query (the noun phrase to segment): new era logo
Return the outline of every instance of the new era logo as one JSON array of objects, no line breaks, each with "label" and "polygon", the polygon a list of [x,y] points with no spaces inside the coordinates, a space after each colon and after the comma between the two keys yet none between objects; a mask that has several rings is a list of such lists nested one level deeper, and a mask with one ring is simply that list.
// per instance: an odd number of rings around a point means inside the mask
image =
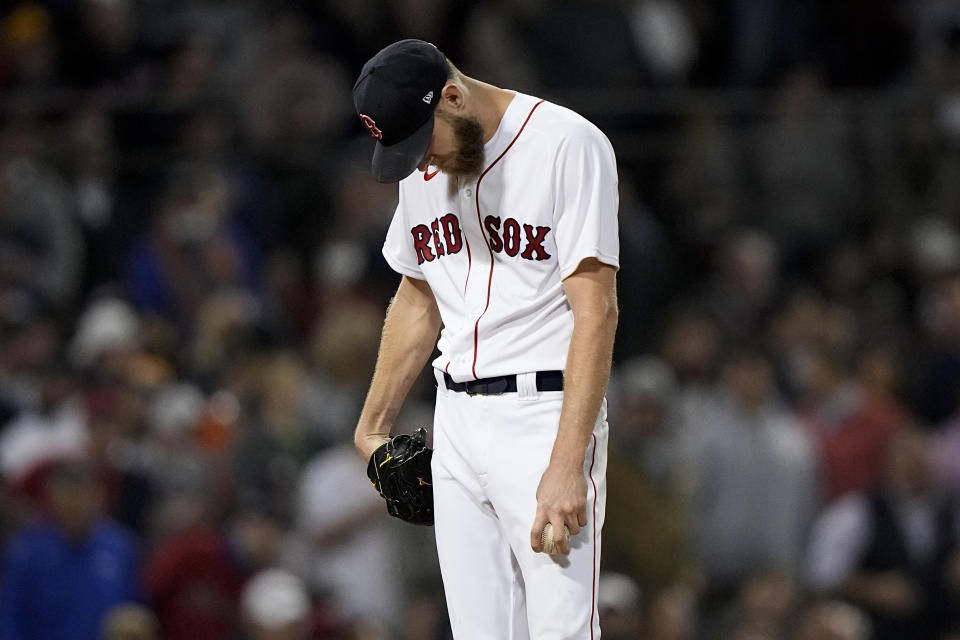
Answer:
[{"label": "new era logo", "polygon": [[427,104],[431,104],[431,102],[434,96],[434,92],[431,90],[422,98],[423,102]]}]

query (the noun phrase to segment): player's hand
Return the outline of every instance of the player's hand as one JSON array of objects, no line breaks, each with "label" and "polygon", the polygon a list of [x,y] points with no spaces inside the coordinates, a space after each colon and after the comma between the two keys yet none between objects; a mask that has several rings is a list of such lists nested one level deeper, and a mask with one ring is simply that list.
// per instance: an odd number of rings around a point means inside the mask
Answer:
[{"label": "player's hand", "polygon": [[530,535],[531,546],[535,552],[541,552],[543,548],[541,537],[544,527],[548,522],[552,523],[557,553],[565,555],[569,554],[569,547],[564,532],[564,525],[568,528],[571,537],[578,535],[581,526],[587,525],[586,512],[586,503],[587,485],[582,466],[570,467],[551,464],[542,476],[537,491],[537,509]]}]

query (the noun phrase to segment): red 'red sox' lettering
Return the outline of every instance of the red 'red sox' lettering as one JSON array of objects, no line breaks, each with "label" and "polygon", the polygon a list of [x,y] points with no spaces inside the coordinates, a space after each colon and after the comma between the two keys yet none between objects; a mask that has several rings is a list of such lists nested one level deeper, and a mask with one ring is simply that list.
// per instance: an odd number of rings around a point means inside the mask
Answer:
[{"label": "red 'red sox' lettering", "polygon": [[463,247],[462,231],[457,216],[451,213],[435,219],[429,225],[419,224],[411,229],[414,248],[419,264],[432,261],[445,255],[458,253]]},{"label": "red 'red sox' lettering", "polygon": [[503,236],[504,252],[511,257],[515,256],[519,253],[520,245],[520,225],[514,218],[508,218],[504,221],[503,228]]},{"label": "red 'red sox' lettering", "polygon": [[[522,224],[513,218],[502,219],[498,216],[487,216],[482,223],[488,239],[490,248],[494,253],[503,253],[511,257],[519,256],[524,259],[541,261],[552,257],[543,245],[552,227]],[[459,221],[455,214],[449,213],[426,224],[418,224],[410,230],[418,263],[431,262],[444,256],[459,253],[463,246],[463,236]]]},{"label": "red 'red sox' lettering", "polygon": [[[522,258],[530,260],[534,259],[539,261],[551,258],[542,245],[547,233],[550,231],[550,227],[542,226],[537,226],[535,232],[533,226],[525,223],[523,227],[527,243],[526,247],[521,255]],[[536,257],[533,256],[536,252]]]},{"label": "red 'red sox' lettering", "polygon": [[534,226],[527,224],[522,225],[525,246],[520,253],[521,241],[521,224],[513,218],[508,218],[501,223],[501,218],[497,216],[487,216],[484,220],[484,227],[488,237],[491,250],[496,253],[503,252],[512,257],[519,253],[521,258],[529,260],[545,260],[551,257],[543,245],[546,238],[551,228],[547,226]]},{"label": "red 'red sox' lettering", "polygon": [[430,247],[430,241],[432,238],[432,233],[426,225],[420,224],[411,229],[411,233],[413,237],[414,247],[418,260],[418,264],[422,264],[426,261],[434,261],[434,255]]},{"label": "red 'red sox' lettering", "polygon": [[440,226],[442,227],[448,252],[452,254],[459,252],[462,247],[462,234],[457,217],[453,213],[449,213],[439,219]]},{"label": "red 'red sox' lettering", "polygon": [[446,251],[443,243],[440,238],[440,224],[439,219],[434,219],[430,226],[436,252],[438,257],[445,255]]},{"label": "red 'red sox' lettering", "polygon": [[484,226],[488,236],[491,250],[498,253],[502,251],[503,245],[498,231],[501,224],[501,219],[497,216],[487,216],[484,221]]}]

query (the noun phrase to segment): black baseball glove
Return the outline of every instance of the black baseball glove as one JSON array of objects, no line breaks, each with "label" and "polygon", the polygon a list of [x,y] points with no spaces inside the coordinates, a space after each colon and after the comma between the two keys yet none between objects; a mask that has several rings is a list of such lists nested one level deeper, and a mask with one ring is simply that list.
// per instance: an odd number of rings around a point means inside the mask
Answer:
[{"label": "black baseball glove", "polygon": [[434,525],[431,465],[432,450],[426,446],[426,431],[422,428],[411,435],[407,434],[397,435],[374,451],[368,464],[367,473],[374,487],[386,501],[388,514],[414,524]]}]

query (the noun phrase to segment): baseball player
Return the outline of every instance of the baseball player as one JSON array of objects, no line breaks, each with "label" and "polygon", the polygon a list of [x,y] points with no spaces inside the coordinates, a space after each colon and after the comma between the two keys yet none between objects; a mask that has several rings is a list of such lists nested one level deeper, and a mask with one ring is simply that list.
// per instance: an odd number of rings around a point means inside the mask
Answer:
[{"label": "baseball player", "polygon": [[[451,627],[457,640],[547,640],[600,638],[596,596],[604,515],[607,432],[605,395],[617,319],[615,275],[619,264],[617,175],[614,151],[598,128],[570,110],[527,95],[495,87],[461,74],[434,45],[418,40],[402,40],[381,50],[364,66],[354,88],[354,103],[361,122],[377,141],[371,165],[376,180],[399,183],[399,203],[382,248],[385,259],[403,277],[386,315],[376,370],[355,432],[355,444],[392,515],[434,526]],[[408,391],[436,344],[440,354],[432,363],[438,385],[432,455],[422,433],[391,436],[391,428]]]}]

